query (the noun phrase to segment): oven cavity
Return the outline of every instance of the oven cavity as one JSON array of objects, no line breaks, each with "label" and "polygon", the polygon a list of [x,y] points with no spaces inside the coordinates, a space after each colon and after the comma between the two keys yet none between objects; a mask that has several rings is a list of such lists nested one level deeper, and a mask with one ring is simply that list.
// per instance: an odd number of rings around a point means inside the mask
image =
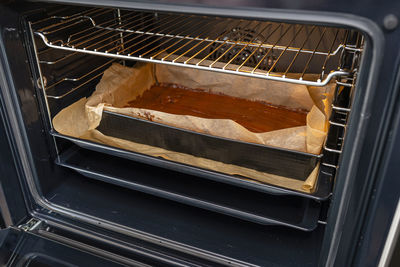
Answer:
[{"label": "oven cavity", "polygon": [[[364,43],[362,34],[352,29],[318,25],[185,14],[114,9],[73,7],[59,7],[48,9],[29,22],[33,54],[36,58],[37,88],[46,109],[50,131],[57,153],[55,160],[57,165],[74,170],[86,177],[160,197],[265,225],[276,224],[309,231],[314,229],[318,223],[321,206],[330,198],[343,147]],[[73,105],[78,105],[90,97],[112,67],[136,75],[136,82],[165,86],[169,81],[162,74],[172,72],[199,77],[212,77],[216,80],[232,80],[232,87],[247,80],[256,81],[248,84],[266,85],[263,94],[268,95],[269,87],[302,88],[310,93],[311,101],[326,117],[325,133],[321,134],[321,148],[316,150],[302,150],[254,142],[163,123],[150,116],[133,117],[121,112],[129,106],[113,106],[114,102],[98,102],[106,107],[100,111],[101,120],[91,120],[98,106],[82,105],[78,107],[89,117],[90,127],[99,131],[102,135],[88,137],[87,133],[73,134],[67,130],[60,132],[53,123],[80,124],[76,117],[70,116],[69,121],[58,115]],[[149,146],[179,153],[179,157],[168,157],[158,151],[146,152]],[[324,87],[325,98],[317,100],[312,96]],[[147,146],[133,148],[118,140],[124,140]],[[307,128],[312,126],[312,116],[307,115]],[[181,160],[181,154],[193,157]]]}]

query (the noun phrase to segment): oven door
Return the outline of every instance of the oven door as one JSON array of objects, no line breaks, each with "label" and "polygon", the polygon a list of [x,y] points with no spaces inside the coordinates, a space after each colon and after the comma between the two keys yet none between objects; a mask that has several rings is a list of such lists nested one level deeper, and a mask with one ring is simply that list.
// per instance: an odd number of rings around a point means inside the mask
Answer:
[{"label": "oven door", "polygon": [[[78,249],[67,246],[61,243],[50,240],[30,233],[21,229],[9,228],[0,231],[0,264],[3,266],[56,266],[64,267],[69,266],[121,266],[122,264],[88,253]],[[141,266],[141,262],[136,262],[137,266]]]},{"label": "oven door", "polygon": [[[98,239],[87,242],[89,238],[85,241],[81,238],[78,242],[76,236],[82,235],[75,232],[75,238],[70,234],[61,233],[54,226],[50,226],[45,222],[35,219],[30,219],[28,222],[17,227],[10,227],[6,229],[0,230],[0,262],[1,266],[58,266],[62,267],[71,266],[202,266],[206,265],[210,266],[211,263],[204,260],[198,260],[183,257],[178,255],[174,256],[160,253],[159,251],[150,251],[140,247],[128,251],[121,249],[108,247]],[[213,262],[212,266],[219,266]],[[91,235],[86,233],[87,236]]]}]

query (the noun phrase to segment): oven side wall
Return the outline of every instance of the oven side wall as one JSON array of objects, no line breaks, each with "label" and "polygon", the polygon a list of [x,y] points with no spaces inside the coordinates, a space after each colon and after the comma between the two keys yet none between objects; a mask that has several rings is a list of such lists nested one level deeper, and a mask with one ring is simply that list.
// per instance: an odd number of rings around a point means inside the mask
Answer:
[{"label": "oven side wall", "polygon": [[[27,190],[25,177],[22,169],[23,164],[19,148],[25,148],[25,144],[22,142],[20,128],[24,126],[21,120],[21,115],[15,107],[21,104],[15,101],[17,92],[13,88],[20,88],[22,92],[29,83],[30,72],[27,63],[26,53],[22,43],[22,39],[18,30],[19,26],[19,19],[20,13],[3,6],[0,10],[0,152],[0,182],[1,192],[0,207],[5,226],[7,227],[20,224],[29,218],[29,211],[32,207],[32,203]],[[20,79],[13,79],[15,74],[19,75]],[[10,64],[10,58],[14,60],[13,64]]]}]

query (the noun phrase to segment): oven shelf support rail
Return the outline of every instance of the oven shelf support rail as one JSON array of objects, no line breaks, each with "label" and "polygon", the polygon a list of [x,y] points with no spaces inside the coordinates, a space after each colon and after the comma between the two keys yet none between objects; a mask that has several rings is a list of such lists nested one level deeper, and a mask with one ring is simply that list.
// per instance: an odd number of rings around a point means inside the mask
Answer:
[{"label": "oven shelf support rail", "polygon": [[[332,109],[331,115],[329,121],[329,134],[326,139],[323,148],[323,156],[321,164],[334,169],[334,177],[339,167],[339,159],[343,149],[343,144],[345,139],[348,122],[350,115],[353,96],[357,78],[357,70],[359,66],[359,62],[361,50],[358,48],[363,46],[364,39],[358,34],[354,32],[350,32],[346,41],[348,47],[353,48],[344,50],[341,56],[341,68],[352,70],[351,74],[336,79],[336,83],[334,97],[334,102],[331,107]],[[330,142],[330,138],[336,140],[336,142]]]}]

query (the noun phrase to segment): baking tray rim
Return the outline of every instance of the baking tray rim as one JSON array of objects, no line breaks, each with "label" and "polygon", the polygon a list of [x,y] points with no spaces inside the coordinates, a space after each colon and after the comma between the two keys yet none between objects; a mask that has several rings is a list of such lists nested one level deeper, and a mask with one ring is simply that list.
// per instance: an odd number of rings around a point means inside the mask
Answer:
[{"label": "baking tray rim", "polygon": [[[282,187],[275,185],[265,183],[261,183],[249,180],[240,179],[242,176],[236,176],[223,173],[172,161],[163,158],[159,158],[136,152],[106,145],[99,143],[66,135],[59,133],[53,129],[49,132],[52,136],[68,140],[82,148],[99,152],[140,162],[146,164],[153,165],[158,167],[171,169],[171,170],[191,175],[198,176],[218,182],[225,183],[250,189],[269,194],[284,195],[293,195],[313,199],[319,201],[323,201],[329,199],[332,194],[332,190],[323,189],[320,185],[320,172],[318,175],[314,193],[308,193]],[[328,183],[332,187],[332,181]]]},{"label": "baking tray rim", "polygon": [[189,133],[193,133],[198,135],[203,136],[209,137],[222,140],[224,141],[228,141],[232,142],[232,141],[243,144],[248,145],[260,147],[264,147],[286,153],[295,154],[307,157],[321,159],[323,155],[322,153],[318,154],[314,154],[306,152],[293,150],[285,148],[278,147],[267,145],[255,143],[247,142],[239,140],[232,139],[208,134],[194,131],[165,124],[152,121],[140,118],[114,112],[106,110],[103,110],[103,113],[107,113],[112,115],[113,116],[119,116],[124,118],[137,120],[140,121],[159,126],[163,127],[167,127],[172,129]]},{"label": "baking tray rim", "polygon": [[[126,179],[108,174],[92,170],[88,170],[73,164],[67,163],[65,158],[59,158],[54,162],[58,165],[75,171],[88,178],[103,181],[110,177],[114,180],[122,181],[133,185],[127,186],[115,182],[105,181],[109,183],[136,191],[142,192],[156,197],[163,198],[181,203],[187,205],[226,215],[239,219],[266,226],[270,225],[283,226],[305,231],[312,231],[317,227],[319,215],[321,208],[321,203],[312,199],[305,199],[307,207],[305,209],[301,221],[297,223],[270,217],[264,216],[219,204],[213,203],[207,200],[203,200],[183,195],[178,201],[176,196],[172,197],[167,195],[180,195],[166,190],[157,188],[148,189],[152,186],[145,185],[137,182],[126,181]],[[76,150],[76,148],[71,148],[65,153],[70,154]],[[212,206],[215,208],[205,207],[208,205]],[[158,192],[149,192],[153,190]],[[191,201],[186,200],[191,198]]]}]

